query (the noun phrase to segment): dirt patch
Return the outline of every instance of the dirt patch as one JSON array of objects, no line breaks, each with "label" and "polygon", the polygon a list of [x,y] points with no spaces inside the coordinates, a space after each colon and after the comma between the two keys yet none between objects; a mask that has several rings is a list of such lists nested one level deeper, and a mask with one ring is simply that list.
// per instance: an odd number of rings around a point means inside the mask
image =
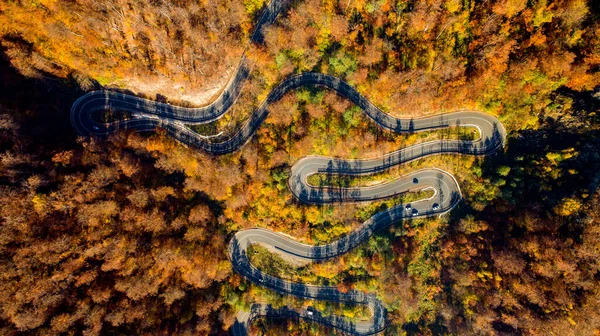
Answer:
[{"label": "dirt patch", "polygon": [[175,80],[171,78],[164,77],[160,78],[152,78],[144,79],[135,77],[108,84],[107,87],[117,87],[126,89],[132,92],[144,94],[142,96],[153,98],[159,95],[167,98],[167,100],[177,102],[187,102],[195,106],[204,106],[212,103],[225,87],[237,66],[233,66],[214,81],[203,85],[192,84],[187,81]]}]

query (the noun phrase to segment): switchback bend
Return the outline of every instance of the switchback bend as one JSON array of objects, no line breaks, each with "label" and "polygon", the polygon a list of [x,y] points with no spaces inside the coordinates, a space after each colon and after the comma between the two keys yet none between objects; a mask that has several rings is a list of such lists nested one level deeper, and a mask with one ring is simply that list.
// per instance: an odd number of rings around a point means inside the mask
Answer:
[{"label": "switchback bend", "polygon": [[[241,126],[236,133],[224,140],[217,140],[202,136],[191,130],[188,125],[212,122],[225,114],[233,105],[241,92],[249,71],[246,58],[242,57],[237,70],[219,98],[205,108],[185,108],[144,99],[131,95],[106,90],[90,92],[77,100],[71,108],[71,123],[79,134],[100,136],[110,134],[122,129],[148,131],[163,128],[178,141],[214,154],[224,154],[236,151],[248,141],[268,116],[269,105],[279,100],[289,91],[304,86],[321,86],[335,91],[355,104],[381,128],[399,133],[409,133],[451,127],[476,127],[480,137],[474,141],[460,140],[436,140],[401,149],[375,159],[363,160],[348,160],[316,156],[306,156],[293,165],[288,185],[291,191],[299,201],[314,204],[337,202],[371,201],[394,196],[408,191],[434,189],[434,197],[412,203],[409,211],[405,205],[399,205],[376,214],[351,233],[329,244],[318,246],[306,245],[281,234],[265,229],[251,229],[237,232],[229,242],[228,253],[234,270],[254,284],[272,289],[278,293],[313,299],[366,305],[372,313],[371,320],[351,322],[342,317],[333,315],[326,316],[315,310],[296,310],[288,307],[278,308],[256,302],[248,312],[240,312],[231,331],[235,334],[245,334],[252,319],[263,316],[285,318],[302,318],[333,327],[350,334],[366,335],[382,331],[386,325],[386,311],[381,302],[375,295],[353,290],[343,293],[334,287],[289,282],[266,274],[254,267],[248,259],[247,248],[253,244],[262,244],[287,257],[313,262],[321,262],[341,255],[363,243],[376,232],[404,219],[437,215],[451,210],[461,199],[460,189],[452,174],[438,169],[425,169],[410,173],[391,182],[363,188],[340,188],[311,186],[307,180],[310,175],[320,173],[348,175],[372,174],[409,161],[437,154],[488,155],[502,147],[506,134],[503,124],[493,116],[478,111],[460,111],[422,118],[405,119],[393,117],[379,109],[349,84],[339,78],[319,73],[304,73],[287,78],[277,85],[262,103]],[[94,113],[105,110],[127,111],[132,118],[107,123],[94,120]],[[273,21],[285,2],[273,0],[259,20],[259,26]],[[256,33],[251,37],[257,41],[261,35]]]}]

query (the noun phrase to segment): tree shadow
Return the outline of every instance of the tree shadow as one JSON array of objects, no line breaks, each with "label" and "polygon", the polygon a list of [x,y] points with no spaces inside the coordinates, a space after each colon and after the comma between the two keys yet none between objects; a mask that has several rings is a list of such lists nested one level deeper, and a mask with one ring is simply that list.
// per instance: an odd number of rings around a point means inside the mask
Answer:
[{"label": "tree shadow", "polygon": [[5,48],[0,45],[0,98],[0,106],[9,111],[10,115],[17,119],[22,132],[27,134],[31,139],[31,145],[39,149],[30,151],[50,154],[55,151],[76,148],[76,135],[70,124],[70,106],[82,93],[77,83],[73,77],[63,78],[56,77],[48,73],[40,72],[40,79],[26,77],[13,68],[8,59]]}]

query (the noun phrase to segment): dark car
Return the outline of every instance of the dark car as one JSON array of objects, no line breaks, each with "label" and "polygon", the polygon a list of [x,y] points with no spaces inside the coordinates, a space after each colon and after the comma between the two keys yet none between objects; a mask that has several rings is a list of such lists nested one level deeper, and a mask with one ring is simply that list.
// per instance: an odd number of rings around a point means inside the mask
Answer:
[{"label": "dark car", "polygon": [[420,181],[416,178],[413,178],[413,183],[416,184]]},{"label": "dark car", "polygon": [[436,211],[439,210],[439,205],[438,203],[434,203],[432,207],[432,210]]},{"label": "dark car", "polygon": [[412,214],[413,216],[417,216],[419,213],[417,209],[415,208],[412,209]]},{"label": "dark car", "polygon": [[405,207],[406,210],[409,211],[411,210],[411,204],[407,204]]}]

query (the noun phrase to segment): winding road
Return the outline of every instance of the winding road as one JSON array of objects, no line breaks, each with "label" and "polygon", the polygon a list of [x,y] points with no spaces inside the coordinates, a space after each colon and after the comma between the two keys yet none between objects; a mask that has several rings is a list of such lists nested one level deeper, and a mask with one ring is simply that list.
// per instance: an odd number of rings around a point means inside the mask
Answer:
[{"label": "winding road", "polygon": [[[476,127],[480,137],[474,141],[458,140],[432,141],[401,149],[375,159],[363,160],[349,160],[316,156],[304,157],[292,165],[288,188],[299,201],[314,204],[341,202],[373,201],[417,190],[434,189],[434,197],[413,202],[407,211],[406,205],[399,205],[376,214],[351,233],[329,244],[318,246],[305,245],[284,235],[265,229],[250,229],[237,232],[229,242],[228,254],[234,270],[251,282],[283,294],[312,299],[366,305],[372,313],[369,321],[351,321],[336,315],[325,316],[320,311],[306,309],[278,308],[259,303],[253,304],[250,310],[239,312],[230,332],[244,336],[252,320],[258,317],[305,319],[333,327],[350,334],[366,335],[381,332],[386,326],[386,309],[376,295],[354,290],[343,293],[334,287],[289,282],[266,274],[254,267],[248,259],[247,248],[253,244],[263,244],[285,257],[314,262],[320,262],[342,255],[366,241],[375,233],[406,218],[433,216],[450,211],[462,198],[459,185],[452,175],[439,169],[425,169],[414,172],[390,182],[369,187],[343,188],[311,186],[307,180],[310,175],[319,173],[349,175],[373,174],[403,163],[431,155],[448,154],[488,155],[502,147],[507,134],[501,122],[493,116],[477,111],[460,111],[416,119],[403,119],[392,117],[379,109],[349,84],[338,78],[320,73],[304,73],[290,77],[279,83],[236,133],[221,141],[202,136],[190,129],[189,125],[209,123],[222,117],[236,101],[250,72],[249,61],[243,55],[239,66],[220,96],[209,106],[198,108],[185,108],[140,98],[136,96],[105,90],[91,92],[76,100],[71,109],[71,123],[79,134],[87,136],[104,136],[122,129],[148,131],[163,127],[178,141],[214,154],[226,154],[237,150],[249,140],[267,117],[269,105],[281,99],[285,93],[302,86],[313,85],[325,87],[338,93],[360,107],[366,115],[380,127],[398,133],[410,133],[450,127]],[[262,28],[275,20],[279,12],[286,8],[287,1],[272,0],[258,19],[257,27],[251,39],[254,44],[262,41]],[[108,123],[95,120],[97,112],[106,110],[123,111],[130,113],[130,118]]]}]

